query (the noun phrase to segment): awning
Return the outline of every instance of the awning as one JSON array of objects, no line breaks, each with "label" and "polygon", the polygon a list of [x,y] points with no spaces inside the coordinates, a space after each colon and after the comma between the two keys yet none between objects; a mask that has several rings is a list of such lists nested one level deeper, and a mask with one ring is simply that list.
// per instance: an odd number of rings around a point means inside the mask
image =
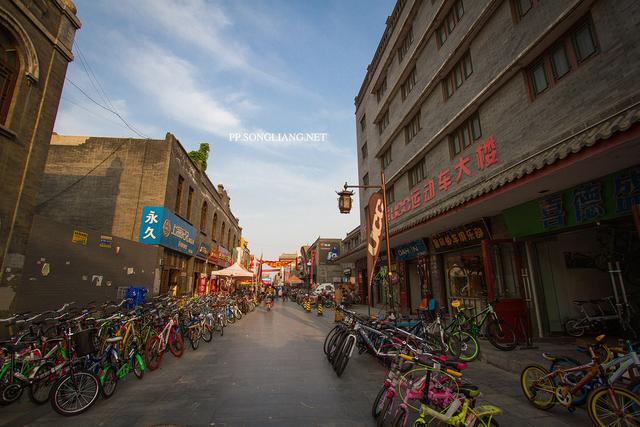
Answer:
[{"label": "awning", "polygon": [[251,278],[254,276],[253,273],[245,269],[237,263],[234,263],[233,265],[227,268],[210,273],[214,276],[218,276],[237,278]]}]

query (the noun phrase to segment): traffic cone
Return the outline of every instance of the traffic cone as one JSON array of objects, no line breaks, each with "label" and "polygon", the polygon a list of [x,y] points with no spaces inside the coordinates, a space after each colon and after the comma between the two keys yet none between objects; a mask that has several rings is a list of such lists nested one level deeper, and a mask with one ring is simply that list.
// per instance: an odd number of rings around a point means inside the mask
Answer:
[{"label": "traffic cone", "polygon": [[322,316],[323,314],[323,305],[319,300],[317,303],[317,316]]}]

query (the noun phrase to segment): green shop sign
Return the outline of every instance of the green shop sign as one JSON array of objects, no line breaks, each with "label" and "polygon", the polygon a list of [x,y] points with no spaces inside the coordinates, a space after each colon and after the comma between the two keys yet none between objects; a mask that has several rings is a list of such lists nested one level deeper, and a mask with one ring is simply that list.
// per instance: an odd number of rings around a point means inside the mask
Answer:
[{"label": "green shop sign", "polygon": [[631,209],[634,204],[640,204],[640,165],[577,186],[549,196],[528,202],[512,208],[506,209],[503,213],[507,226],[512,236],[521,237],[544,233],[631,214]]}]

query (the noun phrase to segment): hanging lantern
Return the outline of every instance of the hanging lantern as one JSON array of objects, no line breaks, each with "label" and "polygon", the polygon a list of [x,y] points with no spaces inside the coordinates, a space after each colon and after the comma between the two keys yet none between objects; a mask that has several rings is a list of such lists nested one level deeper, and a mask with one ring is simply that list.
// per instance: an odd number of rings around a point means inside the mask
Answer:
[{"label": "hanging lantern", "polygon": [[346,188],[342,191],[336,193],[339,195],[338,202],[340,213],[346,214],[350,213],[352,205],[352,197],[354,193],[352,191],[348,191]]}]

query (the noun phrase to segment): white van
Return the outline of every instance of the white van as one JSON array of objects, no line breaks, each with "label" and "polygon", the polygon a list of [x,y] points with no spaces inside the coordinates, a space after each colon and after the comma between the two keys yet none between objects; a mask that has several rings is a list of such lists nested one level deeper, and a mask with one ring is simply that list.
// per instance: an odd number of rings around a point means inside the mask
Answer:
[{"label": "white van", "polygon": [[335,292],[335,288],[333,284],[329,283],[323,283],[319,285],[314,289],[313,293],[314,295],[318,295],[324,292],[334,293]]}]

